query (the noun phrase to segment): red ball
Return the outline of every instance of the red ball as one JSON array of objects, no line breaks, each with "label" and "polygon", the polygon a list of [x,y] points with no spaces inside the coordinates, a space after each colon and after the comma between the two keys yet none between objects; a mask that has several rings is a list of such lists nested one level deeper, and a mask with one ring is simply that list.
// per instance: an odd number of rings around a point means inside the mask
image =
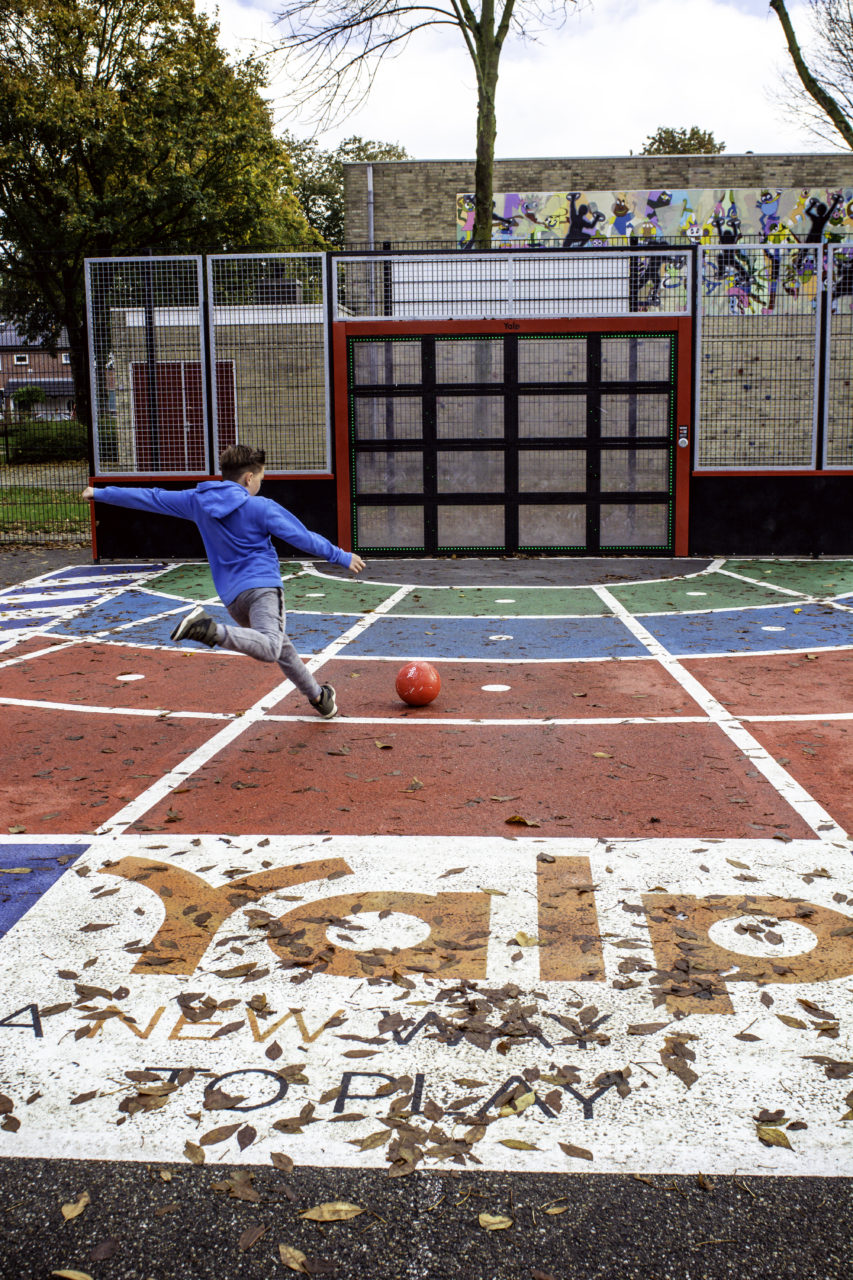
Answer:
[{"label": "red ball", "polygon": [[399,697],[406,703],[413,706],[424,706],[433,701],[441,690],[441,680],[438,672],[429,662],[421,660],[406,663],[397,674],[395,685]]}]

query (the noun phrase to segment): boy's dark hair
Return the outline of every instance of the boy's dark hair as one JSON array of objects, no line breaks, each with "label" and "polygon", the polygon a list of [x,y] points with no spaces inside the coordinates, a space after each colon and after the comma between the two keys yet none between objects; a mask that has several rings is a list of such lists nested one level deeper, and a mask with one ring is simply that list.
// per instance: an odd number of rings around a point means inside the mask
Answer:
[{"label": "boy's dark hair", "polygon": [[247,471],[258,472],[265,467],[265,450],[242,444],[236,444],[225,449],[220,456],[220,469],[224,480],[235,481]]}]

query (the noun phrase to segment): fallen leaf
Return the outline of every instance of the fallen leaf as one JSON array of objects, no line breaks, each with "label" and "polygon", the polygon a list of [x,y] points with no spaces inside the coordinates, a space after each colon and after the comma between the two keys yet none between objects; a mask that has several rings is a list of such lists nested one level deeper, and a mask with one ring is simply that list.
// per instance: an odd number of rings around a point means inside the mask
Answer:
[{"label": "fallen leaf", "polygon": [[510,1228],[513,1224],[513,1219],[502,1215],[494,1215],[486,1213],[479,1213],[478,1218],[479,1226],[488,1231],[504,1230]]},{"label": "fallen leaf", "polygon": [[257,1136],[257,1132],[255,1128],[249,1125],[244,1125],[240,1130],[237,1136],[238,1144],[241,1151],[253,1142]]},{"label": "fallen leaf", "polygon": [[225,1141],[233,1135],[241,1126],[241,1121],[234,1124],[217,1127],[207,1132],[199,1138],[199,1145],[204,1146],[216,1144]]},{"label": "fallen leaf", "polygon": [[76,1202],[61,1205],[61,1211],[63,1218],[67,1221],[77,1218],[91,1201],[88,1192],[84,1191]]},{"label": "fallen leaf", "polygon": [[542,825],[537,821],[528,819],[518,814],[515,814],[505,819],[505,824],[513,824],[520,825],[531,828],[538,828]]},{"label": "fallen leaf", "polygon": [[89,1255],[89,1260],[94,1261],[104,1261],[113,1257],[117,1252],[119,1245],[118,1240],[112,1237],[108,1237],[92,1249]]},{"label": "fallen leaf", "polygon": [[513,941],[519,946],[524,947],[533,947],[541,945],[539,939],[528,934],[520,930],[514,937]]},{"label": "fallen leaf", "polygon": [[274,1167],[286,1173],[292,1172],[294,1165],[294,1161],[286,1154],[282,1152],[270,1152],[270,1159]]},{"label": "fallen leaf", "polygon": [[255,1224],[244,1231],[238,1239],[238,1248],[242,1253],[252,1247],[268,1230],[268,1226],[263,1224]]},{"label": "fallen leaf", "polygon": [[776,1014],[777,1019],[781,1021],[787,1026],[797,1029],[808,1029],[807,1024],[798,1018],[782,1014]]},{"label": "fallen leaf", "polygon": [[14,868],[0,869],[0,874],[19,875],[31,873],[32,869],[28,867],[22,867],[18,868]]},{"label": "fallen leaf", "polygon": [[563,1142],[558,1143],[561,1150],[567,1155],[572,1158],[583,1159],[592,1161],[594,1157],[592,1152],[587,1149]]},{"label": "fallen leaf", "polygon": [[784,1131],[772,1126],[761,1125],[757,1125],[756,1130],[757,1136],[764,1145],[784,1147],[792,1150],[793,1149]]},{"label": "fallen leaf", "polygon": [[612,753],[604,752],[594,752],[592,754],[594,758],[613,758]]},{"label": "fallen leaf", "polygon": [[186,1140],[183,1155],[194,1164],[199,1165],[204,1164],[205,1160],[205,1152],[201,1146],[188,1140]]},{"label": "fallen leaf", "polygon": [[351,1203],[335,1201],[322,1203],[300,1213],[300,1217],[307,1220],[323,1222],[349,1220],[364,1212],[362,1207]]},{"label": "fallen leaf", "polygon": [[304,1264],[306,1260],[306,1255],[300,1250],[292,1246],[284,1244],[279,1244],[278,1248],[281,1262],[287,1267],[293,1271],[303,1274],[309,1274],[306,1270]]},{"label": "fallen leaf", "polygon": [[88,1273],[70,1269],[63,1269],[50,1272],[51,1276],[64,1278],[64,1280],[92,1280],[92,1276]]},{"label": "fallen leaf", "polygon": [[511,1139],[503,1139],[499,1140],[501,1144],[511,1149],[516,1150],[538,1151],[540,1148],[534,1144],[522,1140],[509,1138]]}]

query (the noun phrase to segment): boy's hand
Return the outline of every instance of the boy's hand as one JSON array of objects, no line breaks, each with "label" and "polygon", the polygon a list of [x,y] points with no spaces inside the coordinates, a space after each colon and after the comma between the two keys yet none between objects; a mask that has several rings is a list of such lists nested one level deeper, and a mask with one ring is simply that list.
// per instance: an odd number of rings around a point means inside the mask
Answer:
[{"label": "boy's hand", "polygon": [[357,574],[365,568],[365,563],[358,554],[352,553],[349,568],[352,573]]},{"label": "boy's hand", "polygon": [[87,486],[80,495],[81,500],[90,500],[94,498],[94,490],[92,486]]}]

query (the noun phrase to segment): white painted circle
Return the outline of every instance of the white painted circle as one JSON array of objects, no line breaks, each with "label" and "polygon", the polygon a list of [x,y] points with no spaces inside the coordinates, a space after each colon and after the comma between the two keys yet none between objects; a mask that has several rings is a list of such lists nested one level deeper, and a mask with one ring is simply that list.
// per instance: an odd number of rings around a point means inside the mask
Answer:
[{"label": "white painted circle", "polygon": [[514,638],[512,635],[502,634],[497,634],[489,636],[489,640],[494,641],[510,641]]},{"label": "white painted circle", "polygon": [[488,692],[505,692],[510,690],[511,686],[504,684],[489,684],[480,687],[482,690]]},{"label": "white painted circle", "polygon": [[142,674],[128,673],[116,677],[116,680],[120,682],[130,682],[144,679],[146,677]]},{"label": "white painted circle", "polygon": [[768,625],[770,626],[764,626],[760,629],[767,632],[782,632],[787,629],[782,626]]},{"label": "white painted circle", "polygon": [[778,958],[798,955],[814,950],[818,940],[816,934],[806,926],[793,921],[782,921],[773,924],[772,931],[780,935],[783,942],[774,944],[765,941],[761,935],[735,933],[735,928],[739,923],[749,927],[757,922],[757,916],[746,915],[715,922],[708,930],[708,936],[718,945],[732,952],[746,956],[765,958]]},{"label": "white painted circle", "polygon": [[705,596],[709,593],[702,591],[687,591],[685,595],[696,597]]},{"label": "white painted circle", "polygon": [[[421,918],[395,911],[383,919],[377,912],[364,912],[347,918],[352,922],[349,929],[345,926],[330,926],[327,930],[327,938],[333,945],[358,952],[376,949],[408,948],[423,942],[431,933],[431,926]],[[351,941],[340,935],[348,935]]]}]

